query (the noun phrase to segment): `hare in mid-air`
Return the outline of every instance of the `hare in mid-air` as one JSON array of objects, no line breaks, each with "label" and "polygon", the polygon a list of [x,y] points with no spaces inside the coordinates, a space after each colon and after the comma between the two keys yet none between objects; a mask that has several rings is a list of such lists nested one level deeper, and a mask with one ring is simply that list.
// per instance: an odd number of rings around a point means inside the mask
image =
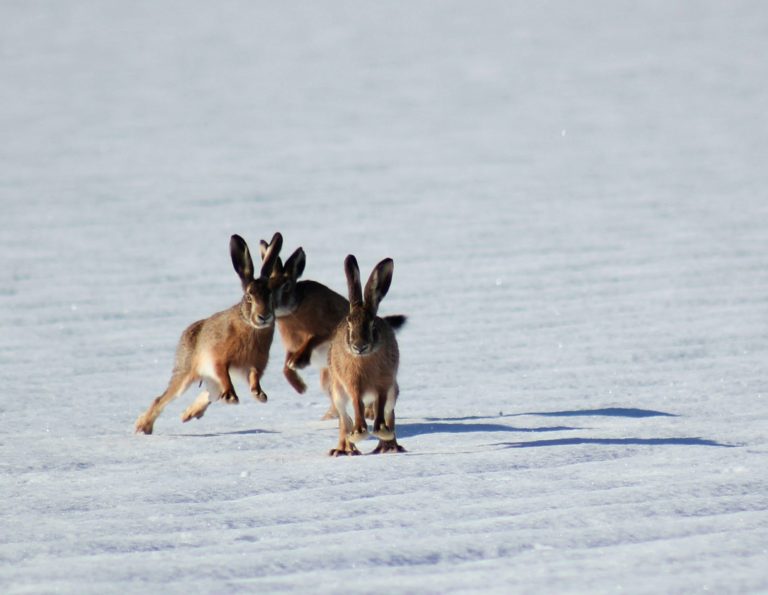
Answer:
[{"label": "hare in mid-air", "polygon": [[[277,327],[286,351],[283,372],[286,379],[298,393],[305,393],[307,386],[297,371],[312,363],[320,369],[320,380],[323,390],[331,397],[330,377],[327,354],[331,339],[336,328],[349,312],[349,303],[347,299],[319,282],[308,280],[299,280],[305,270],[306,256],[303,248],[298,247],[283,264],[279,257],[276,263],[269,283],[273,293]],[[400,315],[383,318],[396,331],[405,323],[407,317]],[[329,419],[338,416],[331,399],[331,406],[322,418]],[[269,245],[262,239],[260,245],[263,258]],[[373,419],[373,410],[369,407],[365,414]]]},{"label": "hare in mid-air", "polygon": [[239,235],[232,235],[230,242],[230,252],[233,265],[242,283],[243,297],[238,304],[190,325],[182,334],[177,347],[173,372],[167,388],[135,422],[136,433],[152,434],[154,422],[168,403],[185,392],[191,384],[198,381],[206,387],[182,415],[183,422],[202,417],[210,403],[220,398],[229,403],[239,403],[229,374],[234,371],[247,378],[252,395],[261,402],[267,402],[267,397],[259,382],[266,367],[274,332],[274,314],[272,297],[268,282],[282,246],[282,236],[276,232],[265,252],[259,277],[255,279],[253,262],[246,242]]},{"label": "hare in mid-air", "polygon": [[[348,255],[344,262],[349,294],[349,309],[345,318],[338,326],[332,338],[328,356],[333,401],[339,416],[339,441],[337,447],[329,451],[332,456],[361,454],[354,444],[368,437],[368,429],[364,413],[366,404],[372,405],[374,415],[372,432],[380,441],[372,453],[404,452],[404,448],[397,443],[395,431],[395,405],[398,395],[397,373],[399,362],[399,351],[394,331],[386,319],[377,316],[378,305],[390,288],[393,272],[393,261],[387,257],[375,266],[362,293],[358,263],[353,255]],[[347,411],[349,401],[354,412],[354,424]]]}]

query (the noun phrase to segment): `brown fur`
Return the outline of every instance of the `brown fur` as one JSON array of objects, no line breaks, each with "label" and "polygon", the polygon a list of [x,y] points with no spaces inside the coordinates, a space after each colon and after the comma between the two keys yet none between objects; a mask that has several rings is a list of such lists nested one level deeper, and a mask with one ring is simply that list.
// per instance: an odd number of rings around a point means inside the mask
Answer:
[{"label": "brown fur", "polygon": [[[337,447],[331,450],[330,455],[359,454],[355,444],[368,436],[368,429],[365,419],[365,408],[364,397],[371,395],[374,415],[373,432],[380,440],[374,452],[400,452],[404,450],[395,439],[395,405],[399,391],[396,378],[399,362],[399,351],[394,332],[386,320],[376,316],[379,302],[388,291],[392,273],[392,260],[386,259],[375,267],[367,283],[364,303],[360,287],[359,272],[354,256],[348,256],[345,262],[350,297],[348,314],[335,330],[329,352],[329,367],[333,400],[339,416],[339,441]],[[354,423],[346,411],[348,400],[353,404]]]},{"label": "brown fur", "polygon": [[[327,287],[314,281],[298,281],[304,270],[306,259],[303,249],[299,246],[284,263],[278,259],[269,282],[275,296],[275,311],[277,318],[277,324],[286,352],[283,373],[288,382],[298,393],[305,393],[307,386],[297,371],[309,365],[314,350],[328,343],[336,327],[348,310],[348,304],[345,298]],[[320,373],[321,386],[330,398],[330,385],[329,374],[326,366],[321,366]],[[336,417],[332,403],[323,419]],[[262,239],[260,246],[263,255],[268,245]]]},{"label": "brown fur", "polygon": [[[277,325],[286,351],[283,372],[286,379],[297,392],[305,393],[307,386],[297,371],[309,365],[313,351],[329,344],[336,328],[350,310],[347,299],[325,286],[314,281],[297,281],[304,269],[305,255],[302,248],[297,248],[284,264],[278,259],[270,281],[270,286],[275,294]],[[320,366],[320,385],[331,400],[331,404],[323,419],[338,417],[332,402],[330,376],[327,366]],[[407,320],[403,315],[386,318],[398,329]],[[374,416],[373,408],[367,407],[366,416],[371,420]],[[262,239],[261,248],[263,255],[267,245]]]},{"label": "brown fur", "polygon": [[277,318],[278,329],[286,351],[284,372],[288,378],[288,372],[293,372],[302,384],[301,389],[294,386],[301,393],[307,389],[294,370],[304,368],[309,362],[312,350],[330,341],[336,327],[348,311],[348,304],[346,299],[323,285],[310,280],[297,283],[295,291],[298,306],[291,313]]},{"label": "brown fur", "polygon": [[282,242],[282,236],[275,234],[268,257],[263,264],[261,275],[258,279],[253,279],[253,267],[247,247],[239,236],[233,236],[231,251],[235,269],[241,277],[244,295],[241,302],[206,319],[195,322],[182,333],[176,352],[174,368],[167,388],[136,421],[135,431],[151,435],[154,422],[169,402],[182,394],[194,382],[204,382],[207,388],[182,415],[183,421],[202,417],[210,402],[211,395],[230,403],[239,403],[230,375],[231,370],[238,371],[247,377],[252,395],[264,403],[268,399],[260,384],[260,379],[266,367],[274,332],[274,315],[268,281]]}]

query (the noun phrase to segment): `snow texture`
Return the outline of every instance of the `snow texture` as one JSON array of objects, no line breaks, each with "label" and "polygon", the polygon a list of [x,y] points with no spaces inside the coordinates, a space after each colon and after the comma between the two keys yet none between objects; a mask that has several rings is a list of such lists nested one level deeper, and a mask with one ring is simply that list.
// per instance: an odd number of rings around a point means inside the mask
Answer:
[{"label": "snow texture", "polygon": [[[768,356],[768,7],[763,1],[330,2],[6,0],[0,5],[0,374],[7,391],[0,404],[0,592],[55,593],[768,593],[768,388],[765,381]],[[188,324],[236,303],[241,290],[227,253],[230,234],[240,233],[253,245],[279,229],[287,252],[302,244],[307,254],[306,276],[344,292],[343,258],[354,252],[365,275],[385,255],[395,260],[394,281],[379,313],[406,313],[410,321],[398,335],[401,353],[398,438],[408,453],[333,459],[325,454],[336,444],[335,422],[319,420],[328,405],[316,369],[305,372],[309,393],[298,396],[282,378],[282,347],[277,335],[264,381],[269,403],[256,403],[240,383],[241,405],[212,404],[204,418],[182,425],[179,415],[197,394],[192,389],[160,415],[153,436],[133,435],[133,422],[168,382],[177,338]]]}]

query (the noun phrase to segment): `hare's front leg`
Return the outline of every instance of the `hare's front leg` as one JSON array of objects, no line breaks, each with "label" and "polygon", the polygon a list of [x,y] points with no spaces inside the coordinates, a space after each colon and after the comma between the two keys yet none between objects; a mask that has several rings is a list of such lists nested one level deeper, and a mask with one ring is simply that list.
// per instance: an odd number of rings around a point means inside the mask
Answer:
[{"label": "hare's front leg", "polygon": [[348,434],[348,438],[351,442],[356,443],[366,439],[369,435],[364,413],[365,408],[362,391],[356,386],[350,395],[354,411],[354,426],[351,433]]},{"label": "hare's front leg", "polygon": [[219,361],[214,364],[213,369],[214,381],[219,385],[220,391],[219,395],[226,403],[233,404],[238,404],[239,400],[234,389],[229,372],[229,367],[227,363],[222,361]]},{"label": "hare's front leg", "polygon": [[388,398],[388,391],[380,391],[372,406],[374,413],[373,428],[372,433],[381,440],[392,440],[394,437],[394,431],[385,420],[385,414]]},{"label": "hare's front leg", "polygon": [[294,370],[303,369],[309,365],[315,347],[322,342],[315,336],[311,336],[306,339],[302,345],[291,354],[290,358],[286,358],[286,365]]},{"label": "hare's front leg", "polygon": [[352,421],[347,412],[347,406],[348,398],[346,392],[337,382],[333,382],[331,389],[334,405],[338,413],[339,419],[339,439],[337,447],[330,450],[329,455],[332,456],[355,455],[361,454],[354,444],[349,440],[348,435],[352,425]]},{"label": "hare's front leg", "polygon": [[297,372],[290,364],[294,356],[294,352],[287,351],[283,371],[284,376],[289,383],[299,394],[303,394],[307,388],[305,383],[301,377]]},{"label": "hare's front leg", "polygon": [[260,384],[260,372],[255,367],[251,367],[249,371],[249,384],[252,395],[262,403],[267,402],[268,398],[266,394],[263,390]]},{"label": "hare's front leg", "polygon": [[386,430],[377,435],[380,439],[378,444],[371,454],[377,454],[393,452],[407,452],[404,448],[397,443],[395,431],[395,405],[399,390],[396,383],[386,392],[386,399],[380,399],[381,402],[378,408],[379,415],[383,415],[385,424],[380,425],[382,429],[386,428]]}]

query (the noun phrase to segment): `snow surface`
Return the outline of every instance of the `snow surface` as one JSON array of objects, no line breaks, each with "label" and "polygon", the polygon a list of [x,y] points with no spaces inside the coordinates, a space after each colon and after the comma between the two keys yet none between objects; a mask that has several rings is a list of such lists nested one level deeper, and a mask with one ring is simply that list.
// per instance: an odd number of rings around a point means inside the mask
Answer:
[{"label": "snow surface", "polygon": [[[0,374],[7,391],[0,404],[0,593],[226,593],[291,591],[321,593],[768,593],[768,455],[766,364],[768,356],[768,6],[755,1],[423,2],[78,1],[6,0],[0,4]],[[277,336],[263,385],[271,400],[257,404],[240,384],[241,405],[214,404],[203,419],[182,425],[178,416],[196,395],[193,390],[167,407],[150,437],[132,434],[133,422],[167,383],[176,342],[185,325],[236,303],[241,292],[227,252],[230,233],[240,233],[252,244],[281,230],[287,251],[301,244],[307,252],[307,276],[344,291],[343,257],[353,251],[366,272],[385,255],[395,258],[395,276],[381,314],[407,313],[410,323],[398,334],[402,357],[398,436],[408,454],[332,459],[325,455],[336,441],[335,423],[319,421],[327,406],[315,369],[306,373],[311,392],[297,396],[281,376],[282,351]]]}]

